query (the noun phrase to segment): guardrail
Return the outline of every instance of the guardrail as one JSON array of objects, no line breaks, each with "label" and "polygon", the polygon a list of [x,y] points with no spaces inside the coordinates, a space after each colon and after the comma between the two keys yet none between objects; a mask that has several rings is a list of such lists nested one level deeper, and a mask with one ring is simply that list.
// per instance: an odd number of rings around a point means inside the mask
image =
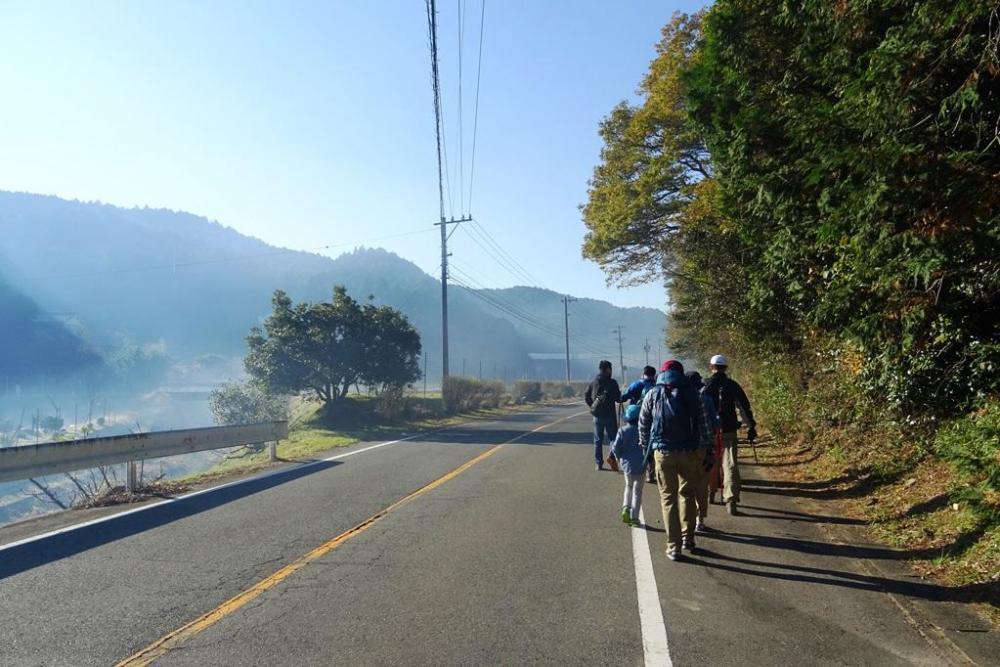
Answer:
[{"label": "guardrail", "polygon": [[276,442],[288,438],[288,421],[277,421],[256,424],[164,431],[0,448],[0,482],[18,480],[115,464],[127,463],[127,488],[134,491],[137,484],[135,463],[142,460],[251,444],[270,443],[270,459],[276,460]]}]

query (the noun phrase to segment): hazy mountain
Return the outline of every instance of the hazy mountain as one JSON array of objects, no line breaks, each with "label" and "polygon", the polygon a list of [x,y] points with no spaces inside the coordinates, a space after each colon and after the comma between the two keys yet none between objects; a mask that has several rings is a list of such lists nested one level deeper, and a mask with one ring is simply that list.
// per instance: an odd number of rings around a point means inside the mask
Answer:
[{"label": "hazy mountain", "polygon": [[[202,217],[163,209],[128,209],[30,194],[0,192],[0,257],[11,284],[32,297],[44,310],[81,323],[91,343],[111,349],[125,339],[137,344],[162,341],[171,357],[188,358],[207,353],[235,355],[244,353],[243,336],[270,311],[270,296],[277,287],[285,290],[295,299],[318,300],[328,298],[335,284],[344,284],[356,299],[373,295],[377,301],[399,307],[409,315],[423,336],[432,379],[440,373],[440,284],[413,264],[385,250],[360,249],[335,258],[277,248]],[[561,353],[564,348],[562,295],[533,287],[471,292],[456,287],[451,293],[452,371],[458,373],[465,359],[468,375],[477,374],[482,361],[486,377],[506,366],[511,377],[559,368],[558,363],[532,361],[530,353]],[[581,299],[570,306],[573,353],[587,356],[577,361],[580,373],[591,370],[598,355],[617,359],[617,341],[611,334],[612,327],[623,325],[630,355],[638,359],[644,339],[662,340],[663,314],[656,309],[621,309],[600,301]]]},{"label": "hazy mountain", "polygon": [[0,316],[2,323],[0,330],[0,392],[8,391],[22,380],[44,374],[50,377],[62,377],[92,368],[100,364],[100,357],[77,335],[64,324],[45,315],[36,303],[10,286],[4,278],[0,276]]}]

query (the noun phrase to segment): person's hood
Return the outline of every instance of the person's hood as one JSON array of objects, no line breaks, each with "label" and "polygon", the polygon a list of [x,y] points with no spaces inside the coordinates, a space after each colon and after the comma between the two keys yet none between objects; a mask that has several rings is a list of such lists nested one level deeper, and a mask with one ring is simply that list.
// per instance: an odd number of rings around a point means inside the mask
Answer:
[{"label": "person's hood", "polygon": [[657,384],[662,385],[681,386],[686,384],[686,379],[683,373],[675,369],[670,369],[659,374],[657,378]]}]

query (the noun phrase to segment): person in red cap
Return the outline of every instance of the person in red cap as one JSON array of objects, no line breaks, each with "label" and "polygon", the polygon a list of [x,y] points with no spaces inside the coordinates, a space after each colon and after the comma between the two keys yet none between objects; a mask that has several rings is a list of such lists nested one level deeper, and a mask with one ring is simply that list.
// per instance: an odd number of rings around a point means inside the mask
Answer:
[{"label": "person in red cap", "polygon": [[711,451],[712,431],[709,411],[693,386],[687,381],[681,364],[673,359],[663,365],[664,370],[657,379],[657,385],[644,396],[639,418],[639,439],[647,457],[653,455],[667,541],[666,557],[674,561],[682,559],[682,550],[695,551],[695,533],[697,516],[696,499],[697,489],[706,471],[713,464]]}]

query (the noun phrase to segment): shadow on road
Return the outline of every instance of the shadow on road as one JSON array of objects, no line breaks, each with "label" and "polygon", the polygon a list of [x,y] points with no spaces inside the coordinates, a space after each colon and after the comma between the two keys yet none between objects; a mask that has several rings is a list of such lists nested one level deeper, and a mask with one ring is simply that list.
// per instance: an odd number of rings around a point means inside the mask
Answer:
[{"label": "shadow on road", "polygon": [[[835,586],[902,595],[934,601],[946,601],[963,602],[985,600],[990,596],[990,585],[980,584],[952,587],[866,575],[832,569],[801,566],[775,562],[742,558],[725,555],[702,548],[698,555],[699,562],[709,568],[752,576],[830,586]],[[725,534],[715,533],[710,537],[726,540]],[[823,545],[835,549],[840,545]],[[830,555],[842,555],[835,552]]]},{"label": "shadow on road", "polygon": [[[825,515],[817,515],[799,512],[795,512],[745,504],[740,504],[740,517],[768,519],[775,519],[813,523],[818,523],[848,525],[866,525],[866,521],[858,519]],[[754,510],[768,514],[746,512],[746,510]]]},{"label": "shadow on road", "polygon": [[31,569],[78,554],[97,547],[203,512],[338,465],[338,461],[318,461],[309,465],[299,466],[235,484],[208,490],[200,494],[136,512],[111,517],[99,523],[82,527],[0,551],[0,580]]}]

